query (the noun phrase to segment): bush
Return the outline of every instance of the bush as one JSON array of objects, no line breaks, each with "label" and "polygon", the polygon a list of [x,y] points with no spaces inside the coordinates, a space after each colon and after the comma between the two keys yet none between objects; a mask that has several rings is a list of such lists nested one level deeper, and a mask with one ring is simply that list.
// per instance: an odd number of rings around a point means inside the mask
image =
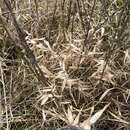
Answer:
[{"label": "bush", "polygon": [[[1,2],[0,29],[0,87],[0,129],[15,130],[37,130],[42,129],[49,130],[59,128],[63,126],[78,125],[82,126],[84,122],[90,121],[94,118],[91,128],[106,130],[115,129],[129,129],[130,113],[129,111],[130,107],[130,89],[129,84],[130,72],[129,68],[130,62],[130,51],[129,47],[130,41],[130,4],[128,0],[74,0],[48,0],[44,1],[40,0],[36,0],[32,1],[28,0],[18,0],[14,1],[4,0]],[[99,116],[95,118],[94,113],[97,113],[100,112]]]}]

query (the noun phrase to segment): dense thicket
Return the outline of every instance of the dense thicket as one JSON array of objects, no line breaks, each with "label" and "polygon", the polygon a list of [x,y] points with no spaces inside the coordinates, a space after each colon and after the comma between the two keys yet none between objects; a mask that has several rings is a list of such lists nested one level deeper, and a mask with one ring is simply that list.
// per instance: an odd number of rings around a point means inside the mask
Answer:
[{"label": "dense thicket", "polygon": [[0,88],[0,130],[54,130],[63,126],[70,125],[79,125],[87,119],[104,108],[106,106],[100,117],[92,124],[91,129],[98,130],[130,130],[130,124],[130,58],[130,4],[129,0],[2,0],[0,4]]}]

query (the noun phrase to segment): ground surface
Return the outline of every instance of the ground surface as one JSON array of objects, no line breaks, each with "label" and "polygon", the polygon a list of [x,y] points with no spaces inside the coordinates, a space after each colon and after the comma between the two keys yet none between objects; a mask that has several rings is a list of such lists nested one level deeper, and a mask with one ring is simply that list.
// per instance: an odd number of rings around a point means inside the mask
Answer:
[{"label": "ground surface", "polygon": [[[129,130],[130,116],[130,34],[130,4],[128,0],[44,0],[11,0],[10,4],[8,0],[3,0],[0,4],[1,8],[0,17],[0,130],[53,130],[68,125],[80,125],[87,129],[89,125],[96,130]],[[86,121],[89,117],[89,123]]]}]

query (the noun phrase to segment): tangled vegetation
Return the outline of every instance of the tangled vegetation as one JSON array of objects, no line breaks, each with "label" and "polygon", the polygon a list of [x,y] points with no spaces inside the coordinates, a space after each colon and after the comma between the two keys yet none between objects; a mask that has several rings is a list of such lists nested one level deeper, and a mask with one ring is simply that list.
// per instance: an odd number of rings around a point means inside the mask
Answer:
[{"label": "tangled vegetation", "polygon": [[0,88],[0,130],[55,130],[64,126],[73,125],[85,125],[86,129],[97,130],[130,130],[130,4],[129,0],[2,0],[0,4]]}]

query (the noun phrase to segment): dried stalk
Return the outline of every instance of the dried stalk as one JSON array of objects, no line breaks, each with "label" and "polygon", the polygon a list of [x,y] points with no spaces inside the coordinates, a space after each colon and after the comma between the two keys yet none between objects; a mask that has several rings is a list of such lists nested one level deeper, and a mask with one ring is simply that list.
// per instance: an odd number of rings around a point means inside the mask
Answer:
[{"label": "dried stalk", "polygon": [[[49,83],[47,79],[44,75],[38,64],[34,55],[32,51],[28,46],[25,39],[26,35],[23,30],[22,30],[17,22],[12,10],[11,5],[9,1],[10,0],[4,0],[4,2],[8,9],[12,17],[15,29],[16,29],[18,36],[20,40],[20,45],[18,45],[22,47],[22,50],[26,51],[25,52],[25,54],[20,53],[22,54],[22,57],[28,65],[31,71],[36,75],[38,80],[41,82],[42,82],[42,83],[44,87],[49,85]],[[2,21],[2,25],[3,24],[6,31],[10,38],[13,39],[7,30],[7,29],[2,19],[2,16],[0,19]],[[16,42],[13,40],[12,40],[15,44],[16,46]]]}]

